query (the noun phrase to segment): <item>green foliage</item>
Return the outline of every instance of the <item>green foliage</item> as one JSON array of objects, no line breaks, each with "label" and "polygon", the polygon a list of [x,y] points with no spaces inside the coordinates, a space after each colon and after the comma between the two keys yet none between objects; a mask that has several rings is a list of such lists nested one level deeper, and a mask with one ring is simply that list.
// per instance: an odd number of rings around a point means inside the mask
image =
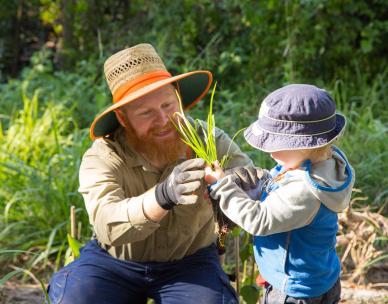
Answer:
[{"label": "green foliage", "polygon": [[[41,108],[39,102],[39,91],[35,91],[31,98],[26,94],[28,82],[21,82],[23,108],[15,110],[14,116],[10,117],[9,127],[0,137],[0,143],[3,148],[0,153],[0,181],[2,185],[0,192],[0,228],[2,232],[0,236],[0,247],[41,253],[37,256],[27,256],[27,267],[47,266],[49,257],[56,253],[60,255],[61,248],[65,239],[67,220],[71,203],[82,207],[82,201],[77,193],[78,183],[78,170],[81,157],[89,142],[87,132],[74,127],[72,120],[73,111],[69,110],[62,104],[51,101]],[[11,258],[15,259],[19,254],[15,253],[11,256],[0,256],[0,263],[4,263]],[[86,227],[87,220],[83,216],[83,222]]]},{"label": "green foliage", "polygon": [[174,113],[174,117],[170,118],[172,123],[180,135],[182,141],[194,151],[197,157],[204,159],[207,164],[210,165],[217,160],[217,155],[215,138],[214,134],[215,130],[215,123],[214,116],[212,112],[212,107],[214,94],[216,86],[214,86],[212,93],[207,121],[207,128],[198,120],[194,120],[194,126],[186,116],[182,107],[182,102],[179,94],[176,90],[176,94],[179,100],[180,110],[179,112]]},{"label": "green foliage", "polygon": [[368,83],[365,76],[359,73],[353,76],[353,82],[345,82],[337,79],[332,86],[333,88],[331,92],[337,103],[338,110],[342,112],[347,118],[347,127],[345,135],[340,141],[340,145],[346,152],[356,172],[356,187],[361,189],[372,201],[371,207],[375,210],[382,206],[387,196],[386,190],[388,185],[388,178],[384,172],[388,172],[388,143],[385,139],[388,134],[388,110],[386,107],[388,88],[387,84],[388,78],[388,68],[386,67],[383,73],[376,75],[372,83]]},{"label": "green foliage", "polygon": [[[312,83],[324,88],[332,94],[340,111],[347,117],[347,130],[340,144],[356,171],[356,186],[368,199],[355,201],[355,207],[368,206],[375,211],[384,206],[388,200],[388,143],[387,139],[388,125],[387,98],[388,94],[387,43],[388,23],[386,19],[388,1],[318,1],[314,0],[292,1],[238,1],[234,0],[134,1],[12,1],[0,0],[0,83],[0,170],[0,248],[0,266],[11,263],[24,266],[29,271],[40,272],[62,266],[66,256],[66,239],[70,206],[75,204],[83,227],[88,227],[88,221],[82,199],[78,193],[78,169],[82,155],[89,145],[88,128],[94,116],[110,103],[111,97],[103,76],[103,63],[107,56],[120,49],[142,42],[152,43],[158,50],[170,72],[174,74],[200,69],[208,69],[212,71],[218,84],[217,100],[214,104],[214,117],[218,126],[231,134],[247,126],[256,119],[261,101],[271,91],[287,83],[298,82]],[[238,229],[233,233],[241,237],[241,270],[243,274],[241,293],[246,302],[255,301],[258,293],[254,286],[254,278],[257,272],[252,265],[252,250],[250,236]],[[273,163],[268,155],[253,149],[239,136],[236,141],[258,166],[272,167]],[[205,119],[210,105],[208,96],[189,113],[196,118]],[[91,229],[82,229],[81,242],[90,237]],[[379,239],[379,247],[386,247],[387,239]]]},{"label": "green foliage", "polygon": [[95,116],[99,110],[110,103],[110,94],[102,74],[101,61],[80,61],[76,64],[74,72],[67,72],[55,70],[51,61],[52,52],[44,47],[42,50],[34,54],[31,59],[31,67],[24,69],[20,79],[12,79],[6,84],[0,85],[2,117],[3,128],[7,129],[10,119],[23,104],[22,99],[24,95],[31,95],[38,91],[39,93],[39,108],[45,108],[49,103],[61,105],[68,113],[69,120],[67,133],[76,128],[84,128],[89,125],[91,117]]},{"label": "green foliage", "polygon": [[243,285],[243,286],[240,290],[240,294],[244,300],[247,304],[254,304],[258,302],[259,298],[259,290],[257,286],[251,285]]},{"label": "green foliage", "polygon": [[[177,119],[176,123],[173,118],[170,120],[180,135],[182,141],[196,153],[196,156],[205,160],[206,164],[212,165],[218,160],[220,168],[224,168],[228,160],[230,145],[226,153],[219,161],[217,158],[217,149],[215,135],[215,118],[212,110],[213,108],[213,101],[216,88],[216,84],[215,84],[211,93],[209,111],[207,115],[207,122],[206,126],[198,119],[194,119],[194,126],[186,116],[182,107],[182,102],[180,96],[176,90],[176,92],[180,106],[180,112],[173,113]],[[232,143],[235,137],[242,130],[240,130],[235,135],[232,139]]]},{"label": "green foliage", "polygon": [[[29,49],[29,55],[49,41],[49,46],[57,52],[53,60],[60,66],[72,70],[75,63],[83,59],[103,57],[124,46],[146,41],[156,44],[171,70],[180,72],[194,68],[201,62],[201,67],[211,69],[223,82],[223,86],[230,88],[236,85],[235,75],[239,75],[239,83],[270,86],[271,91],[275,83],[302,81],[318,78],[329,81],[352,69],[352,63],[355,59],[372,75],[378,72],[381,66],[386,65],[388,23],[386,16],[388,5],[386,1],[377,0],[367,1],[344,1],[340,0],[326,1],[232,1],[228,0],[218,1],[201,0],[169,1],[164,0],[152,1],[53,1],[41,0],[14,2],[0,0],[2,9],[0,26],[0,53],[9,54],[1,63],[0,69],[6,73],[12,67],[19,69],[22,62],[15,66],[15,55],[17,60],[22,47]],[[19,29],[15,34],[12,30],[15,26]]]},{"label": "green foliage", "polygon": [[83,244],[69,234],[67,234],[67,239],[70,251],[71,251],[71,254],[67,256],[66,261],[65,259],[64,265],[66,265],[78,258],[80,255],[80,248],[85,244]]}]

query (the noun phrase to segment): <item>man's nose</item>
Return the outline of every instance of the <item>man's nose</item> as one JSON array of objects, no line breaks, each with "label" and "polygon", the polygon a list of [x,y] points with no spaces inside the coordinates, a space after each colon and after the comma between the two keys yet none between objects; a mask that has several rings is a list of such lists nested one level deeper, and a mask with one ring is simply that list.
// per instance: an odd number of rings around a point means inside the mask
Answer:
[{"label": "man's nose", "polygon": [[157,119],[157,123],[162,126],[164,126],[168,123],[170,119],[169,116],[171,114],[166,111],[160,110],[156,118]]}]

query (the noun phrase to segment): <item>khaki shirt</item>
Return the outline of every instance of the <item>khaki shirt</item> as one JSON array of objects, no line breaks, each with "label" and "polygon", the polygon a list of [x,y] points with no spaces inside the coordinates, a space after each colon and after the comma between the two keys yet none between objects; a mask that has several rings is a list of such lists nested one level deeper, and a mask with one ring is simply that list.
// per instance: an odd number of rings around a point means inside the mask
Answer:
[{"label": "khaki shirt", "polygon": [[[96,140],[83,156],[79,174],[80,182],[79,192],[83,195],[90,221],[100,245],[116,258],[141,262],[154,261],[162,262],[180,259],[194,253],[198,250],[215,242],[216,237],[212,206],[209,200],[200,195],[198,202],[192,205],[179,205],[175,207],[158,223],[149,220],[145,215],[142,208],[144,200],[155,200],[154,191],[148,191],[166,178],[180,161],[166,168],[161,172],[154,168],[126,144],[123,128],[119,128],[112,137]],[[251,160],[233,143],[230,147],[231,139],[222,131],[217,128],[216,133],[218,160],[225,154],[230,146],[229,153],[232,157],[228,163],[227,168],[251,164]],[[203,181],[203,186],[200,193],[204,193],[206,185]]]}]

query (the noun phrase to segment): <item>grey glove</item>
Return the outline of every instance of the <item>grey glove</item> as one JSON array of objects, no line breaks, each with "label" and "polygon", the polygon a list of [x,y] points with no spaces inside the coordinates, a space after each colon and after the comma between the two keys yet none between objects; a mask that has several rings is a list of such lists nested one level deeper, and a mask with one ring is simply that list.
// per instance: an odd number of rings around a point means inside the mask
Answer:
[{"label": "grey glove", "polygon": [[198,190],[201,186],[201,181],[205,174],[204,167],[206,162],[201,158],[187,160],[176,166],[170,175],[161,183],[156,186],[155,191],[156,200],[163,209],[169,210],[179,204],[193,204],[197,202],[199,196],[192,192]]},{"label": "grey glove", "polygon": [[267,175],[266,173],[263,169],[256,167],[251,166],[248,166],[244,167],[238,167],[233,169],[233,173],[236,179],[235,180],[238,185],[245,191],[247,191],[255,188],[259,185],[263,178],[267,179]]}]

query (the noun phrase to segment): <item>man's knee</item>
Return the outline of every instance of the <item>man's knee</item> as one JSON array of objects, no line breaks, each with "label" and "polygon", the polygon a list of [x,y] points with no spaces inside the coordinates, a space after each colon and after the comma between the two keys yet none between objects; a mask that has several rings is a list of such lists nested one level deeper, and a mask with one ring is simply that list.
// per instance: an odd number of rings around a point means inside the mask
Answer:
[{"label": "man's knee", "polygon": [[[96,303],[110,303],[105,299],[109,299],[110,295],[115,290],[104,288],[104,282],[98,275],[94,276],[86,274],[80,267],[74,266],[76,267],[65,267],[53,275],[48,287],[48,294],[51,304],[68,304],[75,303],[79,304]],[[119,301],[119,292],[113,296],[113,299],[115,295]],[[120,303],[118,300],[116,303]]]},{"label": "man's knee", "polygon": [[[66,298],[66,294],[69,294],[68,290],[72,288],[68,284],[68,280],[71,270],[66,268],[61,269],[61,270],[54,274],[48,286],[47,290],[49,299],[51,304],[70,303]],[[77,294],[77,290],[70,290],[70,295]],[[82,297],[80,297],[80,302],[82,303]],[[77,288],[77,285],[72,286]]]}]

